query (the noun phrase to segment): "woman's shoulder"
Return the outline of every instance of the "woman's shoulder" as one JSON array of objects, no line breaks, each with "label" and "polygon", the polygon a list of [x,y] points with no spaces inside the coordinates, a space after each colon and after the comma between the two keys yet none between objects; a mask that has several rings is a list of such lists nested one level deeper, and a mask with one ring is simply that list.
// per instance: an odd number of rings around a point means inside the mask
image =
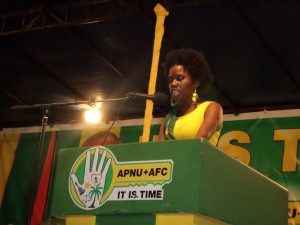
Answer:
[{"label": "woman's shoulder", "polygon": [[197,108],[200,111],[215,111],[222,112],[223,110],[221,104],[215,101],[201,101],[203,102],[199,102]]},{"label": "woman's shoulder", "polygon": [[197,107],[207,108],[209,105],[214,104],[212,105],[217,104],[218,104],[218,103],[214,101],[204,100],[203,101],[197,102]]},{"label": "woman's shoulder", "polygon": [[202,107],[200,106],[205,107],[206,107],[211,105],[219,107],[222,107],[221,104],[215,101],[209,100],[203,100],[205,101],[201,101],[197,103],[198,108],[199,106]]}]

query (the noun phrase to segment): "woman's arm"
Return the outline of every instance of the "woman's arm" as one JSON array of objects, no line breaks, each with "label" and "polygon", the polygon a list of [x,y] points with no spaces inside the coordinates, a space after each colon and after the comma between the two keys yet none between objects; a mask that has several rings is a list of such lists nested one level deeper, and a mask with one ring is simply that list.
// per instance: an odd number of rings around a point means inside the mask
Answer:
[{"label": "woman's arm", "polygon": [[203,139],[209,140],[212,135],[218,130],[222,128],[223,120],[223,110],[220,104],[216,102],[212,102],[207,108],[205,112],[204,119],[204,120],[197,133],[196,137],[199,138],[205,138]]}]

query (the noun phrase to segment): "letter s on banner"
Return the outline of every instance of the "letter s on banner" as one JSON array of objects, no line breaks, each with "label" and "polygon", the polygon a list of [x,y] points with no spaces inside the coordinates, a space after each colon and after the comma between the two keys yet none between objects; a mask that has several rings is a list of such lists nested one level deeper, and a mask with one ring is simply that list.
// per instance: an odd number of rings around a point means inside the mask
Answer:
[{"label": "letter s on banner", "polygon": [[246,132],[242,131],[231,131],[226,133],[221,136],[218,143],[218,147],[225,152],[235,158],[239,160],[247,165],[249,165],[251,157],[249,152],[247,149],[230,143],[233,140],[237,140],[238,143],[244,143],[249,144],[250,142],[250,138],[248,134]]}]

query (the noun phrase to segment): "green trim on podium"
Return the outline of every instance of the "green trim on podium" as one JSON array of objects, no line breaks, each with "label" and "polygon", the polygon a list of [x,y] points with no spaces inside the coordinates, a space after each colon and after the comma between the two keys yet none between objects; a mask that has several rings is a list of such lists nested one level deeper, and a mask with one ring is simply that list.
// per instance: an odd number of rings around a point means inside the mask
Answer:
[{"label": "green trim on podium", "polygon": [[[98,222],[102,218],[108,220],[119,220],[125,216],[152,218],[159,213],[188,213],[210,217],[233,225],[286,225],[288,221],[287,215],[288,205],[288,191],[282,187],[256,171],[228,155],[208,142],[196,139],[188,140],[125,144],[106,146],[114,155],[118,162],[158,160],[173,160],[173,170],[171,182],[163,186],[164,194],[163,200],[108,201],[96,210],[83,210],[74,204],[69,193],[68,184],[71,168],[76,160],[87,148],[73,148],[63,149],[59,151],[53,176],[51,182],[50,200],[47,208],[46,217],[65,215],[97,215],[97,224],[103,224]],[[117,224],[112,222],[106,224]]]}]

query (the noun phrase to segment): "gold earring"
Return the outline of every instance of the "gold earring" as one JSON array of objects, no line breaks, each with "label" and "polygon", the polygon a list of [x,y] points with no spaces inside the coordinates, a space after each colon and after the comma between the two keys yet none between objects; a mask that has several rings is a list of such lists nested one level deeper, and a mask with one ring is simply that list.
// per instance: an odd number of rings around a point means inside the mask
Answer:
[{"label": "gold earring", "polygon": [[196,88],[192,96],[192,101],[196,103],[198,99],[198,95],[196,91]]}]

